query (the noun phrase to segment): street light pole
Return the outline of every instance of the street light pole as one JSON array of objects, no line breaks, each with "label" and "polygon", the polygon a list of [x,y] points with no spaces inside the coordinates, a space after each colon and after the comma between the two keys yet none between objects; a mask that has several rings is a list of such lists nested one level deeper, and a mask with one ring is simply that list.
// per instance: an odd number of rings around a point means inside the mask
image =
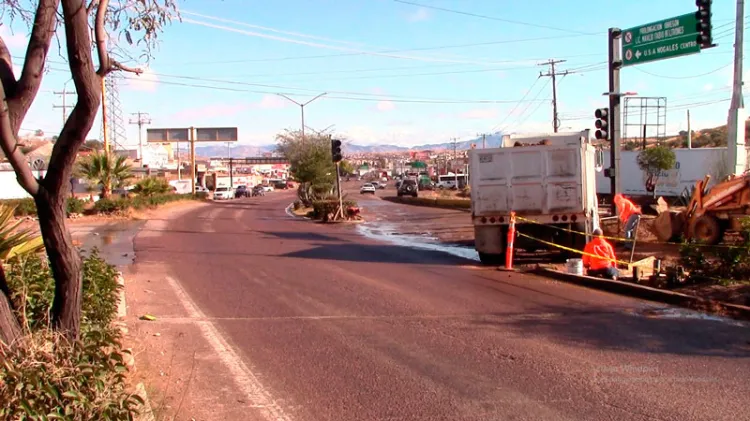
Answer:
[{"label": "street light pole", "polygon": [[287,96],[283,94],[276,94],[282,97],[299,106],[300,106],[301,110],[301,128],[302,140],[304,143],[305,137],[305,126],[304,107],[309,104],[321,97],[328,94],[325,92],[314,97],[307,102],[303,103],[298,102]]}]

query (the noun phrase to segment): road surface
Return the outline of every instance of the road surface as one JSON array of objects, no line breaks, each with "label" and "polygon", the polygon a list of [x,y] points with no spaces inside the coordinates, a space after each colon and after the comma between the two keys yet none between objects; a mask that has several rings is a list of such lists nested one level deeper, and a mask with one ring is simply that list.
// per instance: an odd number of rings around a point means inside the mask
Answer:
[{"label": "road surface", "polygon": [[[191,369],[193,387],[203,386],[205,396],[213,389],[226,394],[224,409],[243,419],[372,421],[386,420],[750,420],[750,334],[747,327],[728,322],[697,318],[653,304],[525,275],[501,272],[449,254],[384,243],[361,235],[356,225],[322,225],[287,215],[283,208],[294,199],[291,192],[201,206],[171,220],[150,220],[135,242],[137,272],[161,270],[163,275],[148,275],[152,290],[173,283],[197,327],[191,334],[205,336],[212,351],[197,349],[208,360],[221,361],[227,371]],[[175,309],[164,303],[156,322],[141,322],[152,329],[164,329]],[[199,339],[193,337],[179,346],[184,349]],[[231,387],[220,386],[222,380],[235,382]]]}]

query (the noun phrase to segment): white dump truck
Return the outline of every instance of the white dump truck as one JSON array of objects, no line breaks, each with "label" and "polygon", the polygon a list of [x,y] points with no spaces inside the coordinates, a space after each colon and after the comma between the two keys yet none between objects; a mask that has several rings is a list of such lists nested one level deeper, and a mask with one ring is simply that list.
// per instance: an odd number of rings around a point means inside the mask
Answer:
[{"label": "white dump truck", "polygon": [[516,136],[504,135],[502,147],[490,149],[473,149],[469,151],[472,216],[475,233],[475,247],[483,264],[501,264],[505,259],[507,235],[511,212],[517,214],[516,231],[543,241],[532,240],[520,235],[514,240],[514,248],[529,251],[554,248],[544,242],[582,250],[588,237],[554,227],[589,233],[598,225],[598,208],[595,172],[601,170],[602,154],[591,142],[589,131]]}]

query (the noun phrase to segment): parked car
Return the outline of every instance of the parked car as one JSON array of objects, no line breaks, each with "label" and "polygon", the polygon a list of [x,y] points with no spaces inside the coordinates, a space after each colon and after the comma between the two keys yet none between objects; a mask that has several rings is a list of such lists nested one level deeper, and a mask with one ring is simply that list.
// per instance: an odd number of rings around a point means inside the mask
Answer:
[{"label": "parked car", "polygon": [[249,197],[250,196],[250,192],[247,187],[246,185],[238,185],[236,189],[235,194],[235,198]]},{"label": "parked car", "polygon": [[418,185],[416,180],[407,179],[402,181],[397,191],[397,196],[400,197],[405,195],[407,196],[418,197]]},{"label": "parked car", "polygon": [[217,187],[215,191],[214,192],[214,197],[213,195],[214,200],[230,200],[234,198],[234,194],[233,190],[229,187]]},{"label": "parked car", "polygon": [[285,190],[289,188],[289,187],[287,183],[288,182],[281,181],[273,183],[273,188],[277,190]]},{"label": "parked car", "polygon": [[368,183],[361,186],[360,192],[361,194],[365,194],[369,193],[374,195],[376,193],[376,189],[372,184]]},{"label": "parked car", "polygon": [[367,184],[371,184],[374,188],[379,189],[380,187],[380,183],[377,181],[372,181],[369,183]]},{"label": "parked car", "polygon": [[264,192],[270,192],[274,191],[274,187],[270,185],[263,185],[262,188]]},{"label": "parked car", "polygon": [[265,191],[264,186],[260,185],[256,185],[252,190],[252,195],[253,197],[258,196],[265,196]]}]

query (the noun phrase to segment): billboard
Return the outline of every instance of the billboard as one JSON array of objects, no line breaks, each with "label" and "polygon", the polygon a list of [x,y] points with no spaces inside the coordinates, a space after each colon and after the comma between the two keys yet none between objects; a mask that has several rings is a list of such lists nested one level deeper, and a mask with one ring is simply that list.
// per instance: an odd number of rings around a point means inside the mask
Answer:
[{"label": "billboard", "polygon": [[217,127],[215,128],[196,128],[196,142],[234,142],[238,141],[238,131],[237,127]]},{"label": "billboard", "polygon": [[189,128],[174,128],[152,129],[150,127],[147,131],[147,143],[158,143],[181,142],[189,142]]}]

